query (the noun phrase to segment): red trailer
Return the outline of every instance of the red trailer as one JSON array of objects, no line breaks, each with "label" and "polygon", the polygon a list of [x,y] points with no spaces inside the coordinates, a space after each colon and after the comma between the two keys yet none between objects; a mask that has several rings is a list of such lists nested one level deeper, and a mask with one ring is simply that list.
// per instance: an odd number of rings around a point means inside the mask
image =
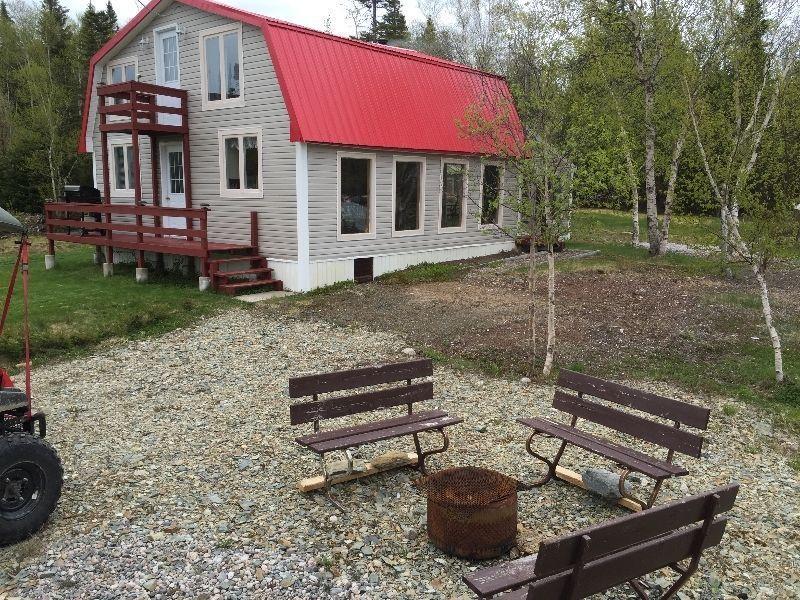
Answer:
[{"label": "red trailer", "polygon": [[44,438],[46,434],[46,422],[44,413],[32,411],[29,313],[28,309],[29,253],[30,244],[25,229],[18,220],[0,207],[0,231],[19,235],[19,248],[0,317],[0,335],[2,335],[18,279],[22,280],[24,356],[24,389],[20,389],[5,370],[0,367],[0,546],[12,544],[28,538],[40,529],[53,511],[60,496],[63,483],[63,469],[56,451]]}]

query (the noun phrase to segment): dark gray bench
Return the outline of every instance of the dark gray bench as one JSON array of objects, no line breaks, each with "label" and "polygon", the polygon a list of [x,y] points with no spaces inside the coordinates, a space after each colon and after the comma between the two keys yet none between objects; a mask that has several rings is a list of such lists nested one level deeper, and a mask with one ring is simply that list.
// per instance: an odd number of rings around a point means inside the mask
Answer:
[{"label": "dark gray bench", "polygon": [[[444,428],[463,422],[461,418],[450,416],[444,411],[438,410],[414,412],[413,408],[415,403],[433,399],[433,383],[429,381],[413,381],[431,376],[433,372],[432,362],[426,359],[292,378],[288,381],[290,398],[312,397],[312,401],[291,405],[290,410],[291,425],[313,423],[314,433],[296,438],[297,443],[319,455],[322,468],[323,488],[330,499],[331,479],[325,465],[325,454],[336,451],[345,451],[348,463],[348,474],[353,472],[353,459],[348,449],[392,438],[412,436],[416,450],[416,467],[425,474],[425,461],[428,456],[446,451],[450,441]],[[403,406],[406,414],[385,419],[372,419],[358,425],[320,431],[320,421]],[[423,452],[419,437],[420,432],[439,432],[443,439],[443,447]],[[352,390],[399,382],[403,384],[320,399],[320,395]]]},{"label": "dark gray bench", "polygon": [[576,600],[628,583],[643,600],[649,598],[646,584],[639,578],[663,568],[669,568],[679,577],[660,598],[664,600],[672,598],[696,571],[703,551],[720,543],[728,520],[720,515],[732,509],[739,488],[738,484],[731,484],[702,494],[632,514],[541,543],[537,554],[499,565],[474,571],[462,579],[481,598],[497,597],[505,600]]},{"label": "dark gray bench", "polygon": [[[562,370],[559,375],[556,389],[553,401],[553,407],[571,415],[570,424],[563,424],[540,418],[521,418],[516,421],[534,430],[528,439],[526,447],[528,452],[548,466],[548,472],[532,486],[543,485],[555,477],[580,485],[580,477],[570,471],[563,477],[559,463],[567,446],[572,445],[609,459],[623,469],[619,480],[619,492],[629,509],[649,508],[653,505],[665,479],[689,474],[685,468],[673,463],[674,452],[679,452],[697,458],[701,455],[703,436],[681,429],[681,425],[706,430],[711,410],[567,370]],[[666,457],[661,459],[627,446],[609,441],[577,428],[580,418],[667,449]],[[631,495],[626,484],[627,477],[634,472],[653,478],[655,484],[649,499],[645,502]],[[538,454],[531,446],[536,435],[563,440],[554,458],[550,459]],[[584,397],[589,396],[672,421],[672,425],[620,410]]]}]

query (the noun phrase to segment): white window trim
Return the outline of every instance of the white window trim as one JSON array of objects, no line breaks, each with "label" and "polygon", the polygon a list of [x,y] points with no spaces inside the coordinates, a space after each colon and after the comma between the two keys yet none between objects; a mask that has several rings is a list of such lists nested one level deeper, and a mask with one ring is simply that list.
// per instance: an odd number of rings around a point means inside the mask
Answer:
[{"label": "white window trim", "polygon": [[[438,233],[449,233],[466,232],[467,216],[467,202],[469,187],[469,161],[461,158],[449,158],[443,157],[441,160],[438,205],[437,228]],[[461,164],[465,165],[464,190],[462,204],[462,224],[457,227],[442,227],[441,222],[443,202],[444,182],[444,167],[445,163]]]},{"label": "white window trim", "polygon": [[118,189],[116,186],[116,175],[114,149],[116,147],[124,147],[123,156],[126,178],[127,180],[128,169],[129,165],[127,164],[128,158],[127,151],[127,147],[132,147],[132,142],[129,137],[128,139],[116,139],[108,142],[108,149],[110,160],[109,177],[111,194],[115,197],[120,197],[131,198],[135,197],[134,181],[128,182],[132,187],[128,189]]},{"label": "white window trim", "polygon": [[[264,158],[263,152],[262,127],[240,127],[218,129],[219,174],[220,180],[220,196],[226,198],[264,198],[263,172]],[[235,136],[242,137],[257,137],[259,155],[258,176],[258,189],[227,189],[225,181],[225,159],[224,138]],[[243,186],[245,181],[244,172],[245,164],[243,147],[240,143],[240,180]]]},{"label": "white window trim", "polygon": [[[478,197],[480,202],[479,209],[478,228],[481,230],[496,229],[503,226],[503,203],[506,196],[505,183],[506,169],[505,164],[501,161],[481,161],[481,167],[479,193]],[[483,208],[483,196],[484,178],[485,166],[491,165],[499,167],[500,171],[499,175],[500,181],[499,199],[500,199],[497,209],[497,222],[485,224],[481,223]]]},{"label": "white window trim", "polygon": [[[199,49],[201,60],[201,95],[203,111],[232,107],[241,107],[245,105],[244,99],[245,94],[242,23],[234,23],[200,31],[199,36]],[[205,47],[205,38],[212,36],[220,36],[230,32],[236,32],[238,36],[239,62],[240,68],[240,94],[238,98],[224,99],[213,101],[208,100],[208,92],[207,69]],[[222,45],[220,45],[220,69],[221,85],[224,90],[224,55]]]},{"label": "white window trim", "polygon": [[[373,153],[351,152],[339,151],[337,154],[337,163],[336,167],[337,177],[336,203],[337,207],[337,241],[376,239],[376,171],[377,155]],[[370,229],[367,233],[349,234],[343,234],[341,231],[341,158],[369,159],[371,162],[369,211],[370,209]]]},{"label": "white window trim", "polygon": [[153,29],[153,39],[154,61],[156,71],[154,81],[157,84],[160,74],[163,73],[163,54],[160,50],[158,39],[160,33],[175,30],[177,37],[177,72],[178,78],[177,87],[181,87],[181,50],[179,29],[177,23],[174,23],[158,27]]},{"label": "white window trim", "polygon": [[[426,197],[425,199],[427,167],[427,158],[423,156],[405,155],[407,156],[397,155],[393,157],[392,175],[391,208],[392,237],[405,237],[418,236],[424,234]],[[395,213],[396,207],[396,184],[397,162],[415,162],[421,164],[420,177],[420,189],[418,205],[418,228],[414,230],[396,230],[396,217]]]}]

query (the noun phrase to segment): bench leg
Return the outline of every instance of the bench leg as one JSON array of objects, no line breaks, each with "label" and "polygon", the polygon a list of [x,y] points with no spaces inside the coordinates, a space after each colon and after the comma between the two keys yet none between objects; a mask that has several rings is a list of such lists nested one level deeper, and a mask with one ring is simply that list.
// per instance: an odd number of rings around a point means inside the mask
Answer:
[{"label": "bench leg", "polygon": [[418,459],[416,467],[422,475],[427,475],[427,471],[425,465],[425,461],[427,457],[436,454],[445,452],[449,448],[450,440],[444,428],[436,430],[442,435],[443,440],[443,444],[441,448],[425,452],[422,451],[422,449],[418,434],[413,434],[414,443]]},{"label": "bench leg", "polygon": [[530,488],[542,486],[547,483],[556,476],[556,468],[564,452],[567,445],[567,441],[562,442],[554,458],[551,460],[539,454],[532,449],[532,443],[535,436],[542,435],[543,437],[552,438],[551,436],[539,431],[534,431],[529,437],[526,444],[526,449],[529,454],[548,465],[548,472],[541,478],[525,486]]},{"label": "bench leg", "polygon": [[632,469],[623,469],[620,475],[619,484],[619,490],[621,497],[627,499],[640,505],[643,510],[649,509],[653,506],[663,484],[663,479],[657,479],[654,487],[647,501],[644,501],[628,493],[625,488],[625,484],[628,476],[634,472]]},{"label": "bench leg", "polygon": [[[324,453],[320,455],[320,462],[324,485],[324,488],[326,497],[329,501],[334,506],[342,512],[346,512],[343,506],[332,496],[331,492],[332,478],[329,474],[326,466]],[[348,463],[347,475],[350,475],[353,471],[353,458],[350,450],[344,450]]]}]

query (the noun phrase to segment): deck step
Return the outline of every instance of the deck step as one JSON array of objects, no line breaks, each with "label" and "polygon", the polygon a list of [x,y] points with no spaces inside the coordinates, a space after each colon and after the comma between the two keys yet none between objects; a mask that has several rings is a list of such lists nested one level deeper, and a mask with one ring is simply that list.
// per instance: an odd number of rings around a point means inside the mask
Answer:
[{"label": "deck step", "polygon": [[283,289],[283,284],[281,280],[267,279],[263,279],[261,280],[251,280],[233,283],[221,283],[217,285],[217,290],[221,293],[229,295],[234,295],[242,291],[248,290],[261,287],[271,287],[274,291],[279,291]]},{"label": "deck step", "polygon": [[228,271],[217,271],[212,274],[212,277],[217,278],[226,279],[232,277],[244,277],[252,275],[257,277],[261,275],[269,275],[272,273],[273,269],[269,267],[254,267],[256,268]]},{"label": "deck step", "polygon": [[266,259],[264,257],[257,255],[243,255],[239,256],[229,256],[225,258],[209,258],[209,265],[219,265],[230,264],[240,262],[251,261],[255,261],[266,262]]}]

